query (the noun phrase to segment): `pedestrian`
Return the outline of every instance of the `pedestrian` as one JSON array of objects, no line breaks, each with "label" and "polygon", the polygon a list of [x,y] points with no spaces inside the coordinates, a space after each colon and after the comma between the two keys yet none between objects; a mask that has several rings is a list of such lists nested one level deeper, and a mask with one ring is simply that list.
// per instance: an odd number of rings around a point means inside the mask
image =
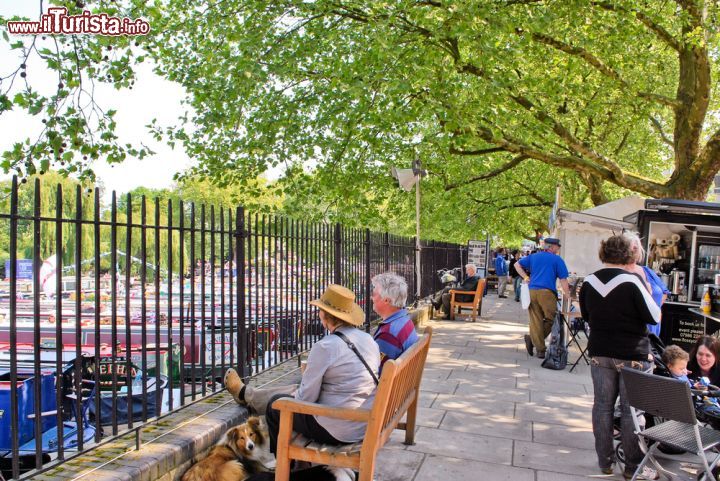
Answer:
[{"label": "pedestrian", "polygon": [[[591,371],[594,393],[592,421],[596,452],[599,466],[603,474],[612,474],[614,458],[613,433],[613,421],[616,401],[619,394],[621,414],[621,434],[625,460],[623,476],[627,479],[632,478],[643,457],[635,432],[625,387],[621,380],[620,372],[623,367],[648,372],[652,371],[653,365],[650,342],[646,325],[658,323],[660,316],[660,308],[653,299],[641,276],[626,271],[627,265],[635,260],[630,241],[626,236],[618,235],[601,242],[599,256],[605,267],[585,278],[579,296],[582,317],[590,326],[588,349],[591,359]],[[657,479],[657,472],[646,466],[638,479]]]},{"label": "pedestrian", "polygon": [[495,262],[494,263],[495,267],[495,271],[498,281],[498,298],[504,298],[508,297],[505,294],[509,272],[508,271],[508,266],[507,261],[505,255],[507,251],[503,248],[499,248],[496,252]]},{"label": "pedestrian", "polygon": [[[558,238],[546,238],[544,242],[545,246],[544,250],[523,258],[515,264],[515,268],[524,281],[529,283],[530,298],[529,315],[530,319],[529,328],[529,335],[525,335],[524,339],[526,348],[529,355],[533,355],[534,349],[538,358],[544,358],[546,350],[545,340],[550,333],[557,310],[558,297],[556,287],[558,280],[565,296],[570,297],[570,291],[567,279],[569,274],[565,263],[559,254],[561,245]],[[526,269],[530,269],[532,276],[528,276]]]},{"label": "pedestrian", "polygon": [[[649,266],[638,264],[643,261],[645,254],[640,237],[637,233],[628,231],[622,234],[629,239],[634,256],[632,262],[626,267],[628,271],[638,274],[644,281],[657,305],[661,307],[670,292],[667,287],[655,272]],[[661,329],[659,321],[657,324],[649,324],[648,327],[649,332],[659,337]]]},{"label": "pedestrian", "polygon": [[519,250],[516,249],[512,251],[509,267],[509,272],[512,282],[515,302],[520,302],[520,287],[522,282],[522,278],[517,271],[514,266],[521,259],[521,254]]}]

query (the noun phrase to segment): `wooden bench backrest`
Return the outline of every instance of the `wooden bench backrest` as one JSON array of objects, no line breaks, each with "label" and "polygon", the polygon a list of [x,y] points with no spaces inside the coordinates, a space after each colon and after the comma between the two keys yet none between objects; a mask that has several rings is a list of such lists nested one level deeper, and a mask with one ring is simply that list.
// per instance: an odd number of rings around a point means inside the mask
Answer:
[{"label": "wooden bench backrest", "polygon": [[473,303],[477,306],[481,300],[484,292],[484,290],[486,283],[486,279],[484,278],[478,281],[477,287],[473,301]]},{"label": "wooden bench backrest", "polygon": [[[399,357],[384,364],[374,403],[370,415],[363,448],[365,451],[367,444],[381,446],[385,443],[410,406],[416,399],[418,394],[423,371],[432,335],[432,328],[428,326],[419,340]],[[376,440],[369,444],[367,440]]]}]

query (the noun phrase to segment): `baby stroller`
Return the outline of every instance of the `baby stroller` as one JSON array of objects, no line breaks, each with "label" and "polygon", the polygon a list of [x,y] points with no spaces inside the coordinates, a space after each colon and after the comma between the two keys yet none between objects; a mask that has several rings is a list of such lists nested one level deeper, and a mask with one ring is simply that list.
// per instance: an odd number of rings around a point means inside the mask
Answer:
[{"label": "baby stroller", "polygon": [[[711,410],[703,409],[707,398],[720,398],[720,387],[709,385],[699,389],[691,389],[695,414],[699,422],[711,427],[716,430],[720,430],[720,409],[716,414]],[[653,373],[657,375],[669,377],[671,375],[667,367],[662,360],[662,356],[665,349],[664,343],[654,334],[649,334],[649,338],[651,343],[651,351],[654,361],[655,366]],[[618,443],[615,449],[616,459],[624,464],[625,459],[620,436],[621,420],[619,409],[616,409],[614,420],[614,438]],[[663,444],[657,448],[663,453],[673,455],[683,454],[685,452],[679,449]],[[662,419],[657,419],[653,416],[645,415],[645,427],[651,427],[663,421]]]},{"label": "baby stroller", "polygon": [[[670,373],[662,358],[665,348],[665,344],[656,335],[652,333],[648,335],[654,364],[653,374],[661,376],[669,377]],[[615,452],[616,458],[620,463],[625,464],[625,459],[621,439],[621,414],[618,400],[613,421],[614,432],[613,437],[616,442]],[[656,420],[654,416],[645,415],[645,427],[651,427],[662,420]],[[682,454],[679,451],[668,446],[660,445],[659,450],[667,454]]]}]

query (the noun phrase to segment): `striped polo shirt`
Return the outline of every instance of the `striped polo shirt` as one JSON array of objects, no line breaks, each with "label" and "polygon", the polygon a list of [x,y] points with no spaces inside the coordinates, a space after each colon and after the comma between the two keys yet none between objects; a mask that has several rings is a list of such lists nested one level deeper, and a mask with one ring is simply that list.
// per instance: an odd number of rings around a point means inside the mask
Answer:
[{"label": "striped polo shirt", "polygon": [[396,359],[406,350],[416,342],[418,341],[418,336],[415,330],[415,326],[409,316],[406,309],[401,309],[396,312],[380,323],[373,336],[379,347],[381,355],[381,359],[380,370],[387,359]]}]

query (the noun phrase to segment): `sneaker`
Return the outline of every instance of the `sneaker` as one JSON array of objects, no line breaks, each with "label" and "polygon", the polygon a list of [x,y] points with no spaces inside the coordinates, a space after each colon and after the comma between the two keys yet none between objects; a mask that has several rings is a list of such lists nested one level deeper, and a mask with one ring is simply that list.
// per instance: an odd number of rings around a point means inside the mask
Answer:
[{"label": "sneaker", "polygon": [[224,378],[224,384],[229,393],[230,393],[236,402],[241,405],[245,405],[244,396],[241,396],[243,389],[245,385],[235,369],[229,368],[226,372]]},{"label": "sneaker", "polygon": [[526,334],[524,337],[525,346],[528,353],[531,357],[533,355],[534,349],[530,335]]},{"label": "sneaker", "polygon": [[[635,478],[638,480],[656,480],[660,478],[659,473],[655,470],[647,466],[643,466],[641,473]],[[635,469],[626,466],[622,476],[627,480],[631,480],[635,472]]]},{"label": "sneaker", "polygon": [[609,475],[615,474],[614,473],[613,466],[609,466],[611,467],[601,468],[601,470],[602,474]]}]

